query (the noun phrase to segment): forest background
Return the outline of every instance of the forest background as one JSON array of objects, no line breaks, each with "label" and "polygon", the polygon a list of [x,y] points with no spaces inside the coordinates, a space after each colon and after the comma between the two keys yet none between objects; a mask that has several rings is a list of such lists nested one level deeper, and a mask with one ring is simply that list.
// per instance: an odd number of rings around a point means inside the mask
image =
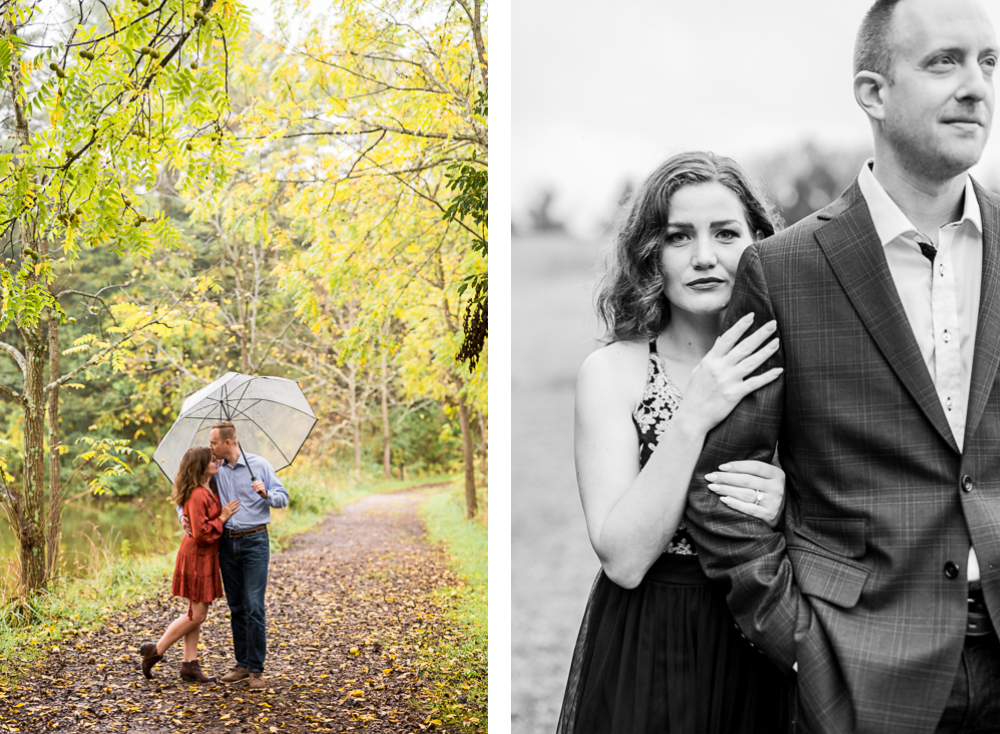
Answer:
[{"label": "forest background", "polygon": [[487,416],[487,6],[479,0],[395,2],[274,3],[275,24],[265,36],[254,24],[251,9],[236,0],[122,0],[69,3],[0,2],[0,307],[0,504],[8,526],[5,578],[8,593],[31,594],[61,575],[62,512],[68,502],[89,496],[165,499],[167,482],[148,459],[176,416],[183,397],[230,370],[297,379],[320,419],[296,464],[335,468],[356,483],[364,478],[460,474],[466,516],[485,520]]}]

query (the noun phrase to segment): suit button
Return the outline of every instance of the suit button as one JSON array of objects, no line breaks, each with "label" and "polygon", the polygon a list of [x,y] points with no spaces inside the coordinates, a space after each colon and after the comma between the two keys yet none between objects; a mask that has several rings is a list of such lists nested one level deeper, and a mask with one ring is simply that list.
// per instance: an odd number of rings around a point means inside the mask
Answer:
[{"label": "suit button", "polygon": [[949,561],[944,565],[944,572],[945,576],[949,579],[955,579],[959,574],[959,566],[953,562]]},{"label": "suit button", "polygon": [[961,482],[961,486],[964,492],[971,492],[974,486],[974,483],[972,479],[969,475],[963,475]]}]

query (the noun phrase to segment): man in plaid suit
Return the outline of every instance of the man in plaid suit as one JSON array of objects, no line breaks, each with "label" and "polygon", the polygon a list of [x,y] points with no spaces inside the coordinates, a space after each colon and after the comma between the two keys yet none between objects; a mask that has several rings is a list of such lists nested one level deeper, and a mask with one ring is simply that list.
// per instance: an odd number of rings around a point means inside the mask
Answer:
[{"label": "man in plaid suit", "polygon": [[[762,370],[782,365],[783,377],[748,396],[707,439],[689,498],[689,522],[706,573],[727,585],[729,605],[746,636],[776,663],[797,674],[798,728],[810,732],[917,732],[1000,731],[1000,588],[1000,199],[968,177],[988,138],[994,103],[993,72],[1000,54],[988,14],[977,0],[878,0],[865,18],[855,47],[855,97],[872,122],[875,154],[850,188],[835,203],[744,253],[727,320],[730,324],[750,310],[759,325],[776,318],[782,349]],[[769,460],[777,444],[787,480],[786,524],[783,532],[727,507],[705,488],[722,462],[735,458]],[[753,504],[761,495],[748,489],[742,499]]]}]

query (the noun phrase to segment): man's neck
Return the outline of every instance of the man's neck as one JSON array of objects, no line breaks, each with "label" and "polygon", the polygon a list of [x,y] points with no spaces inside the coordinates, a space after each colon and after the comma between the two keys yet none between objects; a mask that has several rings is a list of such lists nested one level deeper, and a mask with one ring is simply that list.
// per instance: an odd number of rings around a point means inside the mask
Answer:
[{"label": "man's neck", "polygon": [[881,159],[876,158],[873,169],[875,178],[910,221],[919,231],[932,239],[936,246],[938,230],[943,226],[960,219],[963,208],[963,196],[968,172],[943,180],[930,180],[925,177],[914,175],[895,163],[889,156]]},{"label": "man's neck", "polygon": [[238,444],[234,449],[229,455],[225,457],[227,461],[231,466],[235,466],[238,462],[241,454],[241,451]]}]

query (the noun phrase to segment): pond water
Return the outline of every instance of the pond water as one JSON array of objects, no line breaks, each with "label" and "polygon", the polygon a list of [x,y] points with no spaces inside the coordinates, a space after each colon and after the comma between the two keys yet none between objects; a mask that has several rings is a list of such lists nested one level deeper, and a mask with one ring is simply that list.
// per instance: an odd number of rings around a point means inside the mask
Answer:
[{"label": "pond water", "polygon": [[[175,510],[169,500],[163,497],[130,499],[88,497],[71,501],[64,505],[61,552],[61,573],[71,576],[83,576],[95,559],[106,553],[121,553],[124,541],[130,553],[136,555],[165,552],[180,547],[181,533]],[[17,542],[6,522],[0,521],[0,567],[5,572],[10,568],[9,562],[17,556]]]}]

